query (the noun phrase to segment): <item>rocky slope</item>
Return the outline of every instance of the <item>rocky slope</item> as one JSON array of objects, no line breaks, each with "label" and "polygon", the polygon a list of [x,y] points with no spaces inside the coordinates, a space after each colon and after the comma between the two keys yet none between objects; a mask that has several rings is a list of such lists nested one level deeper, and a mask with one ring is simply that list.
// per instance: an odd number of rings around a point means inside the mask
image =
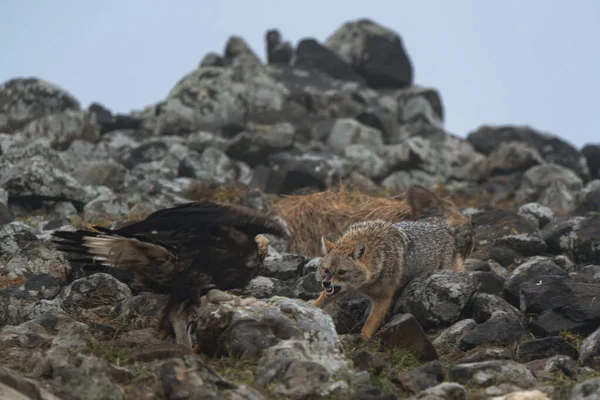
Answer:
[{"label": "rocky slope", "polygon": [[[0,85],[0,397],[19,399],[280,399],[335,398],[346,399],[599,398],[600,382],[600,144],[590,144],[579,150],[560,138],[523,126],[481,126],[462,139],[443,130],[444,106],[437,90],[413,85],[413,66],[400,36],[368,19],[345,23],[323,43],[305,38],[294,49],[275,29],[265,34],[268,64],[264,66],[240,37],[231,36],[222,54],[208,53],[196,68],[180,79],[164,99],[139,112],[115,115],[98,103],[85,108],[67,91],[38,77],[12,79]],[[445,271],[411,284],[399,299],[376,340],[365,345],[355,341],[368,307],[362,298],[349,296],[332,309],[318,310],[306,303],[320,290],[313,275],[319,259],[291,253],[287,242],[272,243],[266,272],[239,293],[212,292],[204,301],[196,337],[202,353],[194,357],[156,339],[153,328],[164,298],[150,293],[136,293],[108,273],[72,279],[69,265],[47,240],[53,230],[142,216],[151,211],[200,196],[204,187],[230,188],[229,199],[266,211],[277,196],[308,188],[325,190],[340,181],[368,193],[401,193],[411,184],[443,187],[472,219],[476,245],[465,275]]]}]

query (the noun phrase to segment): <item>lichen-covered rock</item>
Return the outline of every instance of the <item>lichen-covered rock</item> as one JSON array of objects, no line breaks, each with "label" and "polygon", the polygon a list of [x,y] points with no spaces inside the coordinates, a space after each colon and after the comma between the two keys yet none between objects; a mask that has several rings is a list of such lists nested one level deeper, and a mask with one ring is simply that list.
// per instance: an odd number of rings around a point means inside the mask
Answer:
[{"label": "lichen-covered rock", "polygon": [[0,87],[0,131],[12,133],[20,129],[26,124],[45,115],[57,113],[69,110],[80,110],[80,103],[69,93],[55,85],[41,79],[34,77],[23,78],[23,76],[5,81]]},{"label": "lichen-covered rock", "polygon": [[74,140],[78,139],[93,142],[97,141],[100,137],[100,127],[87,111],[81,111],[67,110],[59,114],[51,114],[45,115],[31,122],[22,128],[21,135],[26,140],[33,140],[39,138],[44,138],[48,139],[52,148],[59,150],[66,150]]},{"label": "lichen-covered rock", "polygon": [[532,374],[525,366],[514,361],[504,360],[497,361],[489,361],[455,365],[450,368],[449,375],[450,379],[459,383],[475,387],[486,387],[505,383],[514,385],[525,390],[532,387],[538,382]]},{"label": "lichen-covered rock", "polygon": [[203,298],[205,304],[198,312],[199,319],[196,330],[196,340],[202,352],[213,355],[225,352],[233,356],[259,359],[265,349],[272,347],[280,341],[295,338],[303,338],[305,334],[319,332],[322,341],[333,348],[339,345],[337,334],[331,317],[319,309],[308,305],[302,301],[279,297],[260,300],[252,298],[241,298],[234,296],[226,296],[220,300],[211,301],[219,292],[215,291]]},{"label": "lichen-covered rock", "polygon": [[47,274],[61,284],[66,283],[68,268],[64,254],[56,250],[50,242],[39,240],[32,240],[25,245],[16,253],[12,257],[6,266],[9,277],[22,277],[27,279],[40,274]]},{"label": "lichen-covered rock", "polygon": [[63,171],[57,168],[40,156],[35,156],[30,159],[25,159],[12,166],[0,179],[0,186],[4,187],[10,194],[11,198],[28,202],[46,200],[51,200],[70,201],[75,205],[81,207],[89,200],[90,194],[72,177]]},{"label": "lichen-covered rock", "polygon": [[75,280],[70,285],[65,288],[63,295],[63,304],[65,308],[70,309],[78,308],[89,309],[106,305],[113,306],[119,303],[119,302],[132,296],[131,289],[126,285],[115,278],[111,275],[104,273],[96,273],[89,276]]},{"label": "lichen-covered rock", "polygon": [[424,329],[447,327],[458,321],[464,308],[477,288],[475,284],[468,275],[449,270],[444,270],[421,279],[416,279],[409,283],[403,291],[395,307],[394,312],[400,311],[414,315]]},{"label": "lichen-covered rock", "polygon": [[413,80],[413,67],[404,47],[402,40],[399,35],[369,19],[360,19],[345,23],[325,41],[325,46],[335,52],[366,80],[369,86],[376,88],[403,88],[411,85]]}]

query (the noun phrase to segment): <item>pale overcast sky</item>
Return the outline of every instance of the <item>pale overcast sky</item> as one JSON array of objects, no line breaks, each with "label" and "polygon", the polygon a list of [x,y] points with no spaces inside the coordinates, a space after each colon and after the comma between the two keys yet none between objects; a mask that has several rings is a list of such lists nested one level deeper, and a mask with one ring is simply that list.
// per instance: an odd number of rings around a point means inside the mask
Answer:
[{"label": "pale overcast sky", "polygon": [[116,112],[128,112],[161,100],[183,75],[195,68],[204,55],[211,51],[223,52],[228,35],[241,35],[261,58],[265,59],[264,32],[277,27],[286,39],[295,44],[306,36],[322,41],[346,21],[366,17],[392,29],[401,35],[414,66],[416,84],[438,88],[445,106],[447,130],[462,137],[482,124],[525,124],[562,137],[579,147],[588,142],[600,142],[600,113],[598,109],[600,90],[600,0],[511,0],[493,1],[471,0],[344,0],[262,1],[228,0],[103,0],[0,0],[0,43],[1,47],[0,82],[19,76],[37,76],[63,87],[79,99],[84,107],[96,100]]}]

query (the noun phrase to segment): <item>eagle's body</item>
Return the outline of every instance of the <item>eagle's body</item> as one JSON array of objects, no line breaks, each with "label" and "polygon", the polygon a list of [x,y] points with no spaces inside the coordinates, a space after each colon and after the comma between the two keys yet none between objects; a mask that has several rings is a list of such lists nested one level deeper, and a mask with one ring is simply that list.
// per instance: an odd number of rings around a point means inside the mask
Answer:
[{"label": "eagle's body", "polygon": [[162,333],[175,338],[178,343],[190,345],[186,327],[198,298],[213,288],[224,290],[242,288],[260,272],[268,249],[269,241],[263,234],[286,236],[284,226],[266,215],[247,208],[208,201],[201,201],[176,206],[154,212],[143,220],[118,226],[113,230],[96,226],[92,230],[58,231],[53,234],[56,248],[68,255],[69,261],[88,273],[109,272],[125,282],[134,290],[168,294],[169,298],[158,327]]}]

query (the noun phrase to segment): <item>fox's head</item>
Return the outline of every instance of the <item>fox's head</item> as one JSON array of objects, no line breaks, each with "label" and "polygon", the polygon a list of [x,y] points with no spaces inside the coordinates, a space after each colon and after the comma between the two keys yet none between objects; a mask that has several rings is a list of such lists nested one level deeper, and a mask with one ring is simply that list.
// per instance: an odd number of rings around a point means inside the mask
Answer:
[{"label": "fox's head", "polygon": [[317,270],[317,278],[321,283],[325,291],[325,296],[330,297],[341,294],[348,291],[356,290],[366,282],[368,278],[368,270],[364,263],[367,249],[364,241],[343,237],[336,245],[324,237],[321,237],[321,244],[323,256]]}]

